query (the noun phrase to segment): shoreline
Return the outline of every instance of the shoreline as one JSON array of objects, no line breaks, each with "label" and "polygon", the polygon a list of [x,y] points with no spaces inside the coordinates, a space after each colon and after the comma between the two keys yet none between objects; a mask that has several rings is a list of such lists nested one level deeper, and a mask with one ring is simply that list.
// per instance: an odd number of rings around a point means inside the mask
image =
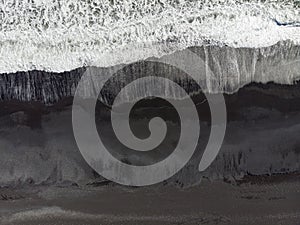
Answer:
[{"label": "shoreline", "polygon": [[267,183],[257,185],[248,183],[237,186],[217,181],[211,182],[206,181],[197,186],[183,189],[167,186],[156,187],[130,188],[114,185],[95,187],[51,187],[41,186],[28,189],[9,190],[0,189],[0,193],[10,193],[10,195],[18,195],[23,197],[15,200],[0,200],[0,207],[6,211],[0,211],[0,220],[4,224],[11,225],[24,224],[59,224],[63,225],[72,224],[134,224],[162,224],[166,225],[173,224],[224,224],[236,225],[241,224],[246,225],[255,223],[259,225],[268,224],[296,224],[300,217],[300,208],[297,200],[300,196],[298,191],[300,186],[299,179],[288,182],[283,181],[273,186]]}]

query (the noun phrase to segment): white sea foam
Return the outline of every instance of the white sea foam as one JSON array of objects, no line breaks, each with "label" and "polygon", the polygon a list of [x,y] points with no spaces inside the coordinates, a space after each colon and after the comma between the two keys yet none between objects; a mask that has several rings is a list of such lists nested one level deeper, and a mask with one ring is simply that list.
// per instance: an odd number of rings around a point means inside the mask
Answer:
[{"label": "white sea foam", "polygon": [[[105,223],[114,222],[137,221],[151,221],[154,223],[157,221],[171,222],[178,221],[177,217],[168,215],[164,216],[154,216],[132,215],[124,215],[126,216],[118,215],[114,215],[94,214],[86,213],[78,211],[66,210],[60,207],[56,206],[50,207],[42,207],[38,209],[33,209],[21,212],[16,213],[10,216],[6,217],[2,219],[5,224],[17,224],[36,221],[45,221],[50,220],[54,224],[63,224],[62,220],[63,221],[81,221],[85,224],[90,222],[101,221]],[[207,215],[205,216],[213,219],[217,218],[213,215]],[[188,219],[192,219],[196,216],[192,215],[188,215]],[[186,220],[186,216],[182,216],[181,220]]]},{"label": "white sea foam", "polygon": [[84,213],[66,210],[63,210],[63,209],[59,207],[54,206],[52,207],[43,207],[39,209],[34,209],[22,212],[20,212],[16,213],[9,217],[3,218],[4,222],[8,224],[12,224],[18,222],[27,221],[31,221],[45,219],[58,219],[56,220],[63,219],[93,219],[101,219],[104,217],[100,215],[95,215]]},{"label": "white sea foam", "polygon": [[33,69],[61,72],[83,66],[95,66],[104,67],[122,63],[128,63],[154,56],[161,56],[191,46],[200,45],[211,43],[236,47],[258,47],[269,46],[281,41],[289,40],[296,44],[300,44],[300,13],[298,0],[288,1],[283,0],[279,1],[269,0],[264,1],[220,0],[181,0],[175,1],[169,0],[72,0],[1,0],[0,5],[0,73],[33,70]]}]

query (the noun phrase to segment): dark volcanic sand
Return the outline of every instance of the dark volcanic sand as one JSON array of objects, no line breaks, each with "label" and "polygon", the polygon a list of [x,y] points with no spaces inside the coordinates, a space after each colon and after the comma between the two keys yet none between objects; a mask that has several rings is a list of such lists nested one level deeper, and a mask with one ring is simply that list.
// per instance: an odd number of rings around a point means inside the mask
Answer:
[{"label": "dark volcanic sand", "polygon": [[[69,224],[76,225],[123,224],[127,225],[144,224],[162,225],[177,224],[198,225],[202,224],[259,225],[295,225],[300,224],[300,187],[299,176],[293,175],[294,179],[285,180],[283,176],[278,183],[278,177],[266,179],[258,184],[245,183],[240,185],[233,185],[222,182],[214,182],[204,181],[201,185],[190,188],[183,189],[167,186],[136,188],[128,188],[110,184],[106,184],[102,186],[60,187],[39,187],[10,190],[1,188],[0,208],[1,224],[10,225],[32,225],[41,224],[62,225]],[[257,177],[251,181],[260,181]]]}]

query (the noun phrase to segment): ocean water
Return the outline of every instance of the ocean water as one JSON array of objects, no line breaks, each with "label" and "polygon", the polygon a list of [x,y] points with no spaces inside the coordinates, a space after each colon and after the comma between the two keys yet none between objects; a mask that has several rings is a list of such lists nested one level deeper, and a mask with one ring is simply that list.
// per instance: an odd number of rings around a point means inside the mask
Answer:
[{"label": "ocean water", "polygon": [[[234,93],[242,87],[253,82],[267,83],[271,81],[282,84],[291,84],[300,79],[300,1],[244,1],[230,0],[218,1],[128,0],[124,1],[102,0],[47,0],[41,1],[1,0],[0,5],[0,100],[5,117],[0,118],[1,132],[0,142],[3,156],[0,160],[0,185],[71,183],[78,183],[95,179],[94,173],[87,165],[79,153],[72,132],[70,108],[60,113],[53,112],[46,114],[42,105],[26,104],[30,102],[41,103],[51,105],[74,95],[78,82],[85,71],[85,67],[93,66],[98,67],[96,75],[102,79],[109,75],[108,70],[114,70],[119,64],[133,63],[120,72],[118,82],[104,93],[107,98],[105,103],[109,102],[117,89],[127,81],[127,76],[139,77],[141,73],[156,74],[157,71],[166,71],[184,87],[197,94],[197,90],[190,88],[188,80],[182,76],[182,72],[167,65],[152,66],[150,62],[136,62],[151,57],[161,57],[188,48],[199,56],[199,60],[211,69],[212,73],[200,74],[197,81],[203,85],[202,91],[212,93]],[[225,140],[221,154],[206,175],[212,178],[223,178],[229,176],[237,178],[249,173],[257,175],[299,171],[299,159],[297,135],[300,128],[295,122],[299,121],[297,102],[300,95],[297,86],[287,87],[277,87],[273,90],[267,90],[270,86],[254,87],[259,93],[254,98],[252,89],[243,101],[252,105],[243,116],[238,109],[239,116],[247,121],[246,125],[233,122],[227,127],[232,133]],[[179,176],[183,184],[194,184],[200,176],[197,170],[187,168]],[[94,93],[93,87],[95,79],[93,76],[83,93]],[[279,101],[278,112],[269,104]],[[133,93],[138,93],[142,90],[140,86],[135,86]],[[160,88],[152,80],[151,88]],[[7,115],[9,106],[15,114]],[[9,105],[11,100],[23,103]],[[194,173],[199,177],[194,180],[190,180]],[[171,90],[175,98],[179,98],[176,92]],[[262,105],[260,99],[267,99]],[[291,114],[284,115],[285,109]],[[243,126],[249,128],[245,132]],[[252,120],[260,121],[253,124]],[[237,101],[233,95],[233,102]]]},{"label": "ocean water", "polygon": [[132,0],[11,0],[1,0],[0,5],[0,73],[11,73],[19,71],[41,70],[46,71],[60,72],[67,71],[84,66],[106,67],[124,63],[129,63],[155,56],[159,57],[192,46],[211,45],[258,48],[274,45],[279,42],[289,41],[296,45],[300,43],[300,0],[268,0],[264,1],[228,0]]}]

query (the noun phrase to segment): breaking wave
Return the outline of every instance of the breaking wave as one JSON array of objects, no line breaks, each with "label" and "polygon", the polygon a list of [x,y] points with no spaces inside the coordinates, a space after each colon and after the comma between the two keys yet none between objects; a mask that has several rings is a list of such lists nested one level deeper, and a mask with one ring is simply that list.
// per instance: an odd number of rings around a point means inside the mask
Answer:
[{"label": "breaking wave", "polygon": [[248,1],[244,0],[206,0],[202,1],[190,0],[97,0],[6,0],[0,2],[0,73],[11,73],[19,71],[40,70],[56,72],[67,71],[84,66],[91,66],[106,67],[118,64],[135,62],[153,56],[157,57],[193,46],[211,45],[256,48],[274,45],[278,42],[289,41],[296,45],[300,43],[300,4],[298,0],[289,1],[285,0]]}]

